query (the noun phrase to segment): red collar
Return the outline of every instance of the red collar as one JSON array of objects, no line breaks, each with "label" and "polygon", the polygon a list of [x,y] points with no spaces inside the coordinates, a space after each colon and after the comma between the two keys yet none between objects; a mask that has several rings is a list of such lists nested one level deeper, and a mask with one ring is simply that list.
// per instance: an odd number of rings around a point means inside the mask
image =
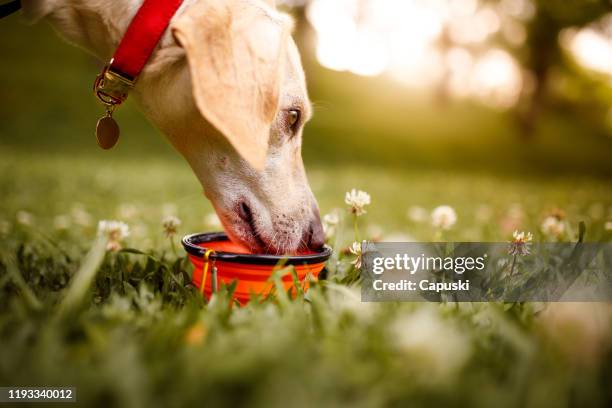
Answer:
[{"label": "red collar", "polygon": [[106,114],[98,120],[96,127],[96,135],[99,146],[104,149],[111,149],[117,142],[121,131],[112,116],[115,108],[126,100],[138,77],[151,56],[173,17],[184,0],[145,0],[131,22],[113,57],[94,82],[94,93],[106,108]]},{"label": "red collar", "polygon": [[127,29],[113,57],[94,83],[94,91],[96,95],[109,110],[125,101],[129,93],[160,40],[175,13],[183,2],[183,0],[145,0],[142,4]]}]

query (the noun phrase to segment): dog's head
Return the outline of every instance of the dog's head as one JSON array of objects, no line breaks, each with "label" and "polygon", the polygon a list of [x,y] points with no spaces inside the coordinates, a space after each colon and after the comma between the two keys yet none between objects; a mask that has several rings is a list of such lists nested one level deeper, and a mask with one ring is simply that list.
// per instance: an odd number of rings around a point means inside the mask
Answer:
[{"label": "dog's head", "polygon": [[140,90],[140,99],[152,120],[169,136],[172,143],[186,158],[204,187],[205,194],[212,202],[228,234],[234,239],[259,252],[286,253],[321,247],[324,239],[317,205],[308,183],[301,156],[302,130],[311,113],[302,66],[297,48],[290,35],[290,21],[267,2],[260,0],[201,0],[190,3],[172,23],[171,29],[182,57],[173,59],[172,68],[157,76],[153,85]]}]

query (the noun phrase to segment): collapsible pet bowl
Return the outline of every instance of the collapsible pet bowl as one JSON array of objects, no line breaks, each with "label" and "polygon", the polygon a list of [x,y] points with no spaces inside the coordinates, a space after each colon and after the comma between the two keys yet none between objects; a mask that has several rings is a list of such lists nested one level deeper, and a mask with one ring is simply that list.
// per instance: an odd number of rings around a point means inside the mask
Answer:
[{"label": "collapsible pet bowl", "polygon": [[[306,277],[310,274],[315,280],[332,253],[332,249],[325,245],[320,251],[312,251],[290,256],[282,256],[258,254],[252,254],[245,248],[229,240],[225,233],[204,233],[185,236],[181,242],[195,268],[191,282],[208,298],[222,283],[229,284],[236,279],[237,283],[233,296],[239,303],[244,304],[248,302],[252,294],[267,296],[274,287],[274,283],[270,279],[273,272],[280,266],[284,267],[293,266],[297,274],[298,279],[304,289],[308,289],[308,281]],[[286,274],[281,278],[285,290],[290,290],[294,285],[294,280],[291,274]]]}]

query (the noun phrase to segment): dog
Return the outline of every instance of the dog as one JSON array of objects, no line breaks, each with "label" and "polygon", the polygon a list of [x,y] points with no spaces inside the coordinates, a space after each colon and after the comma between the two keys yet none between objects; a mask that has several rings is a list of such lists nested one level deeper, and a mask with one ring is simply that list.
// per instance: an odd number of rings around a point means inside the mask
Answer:
[{"label": "dog", "polygon": [[[258,253],[286,254],[321,248],[325,241],[317,204],[308,182],[301,155],[303,127],[312,114],[299,52],[291,36],[291,19],[277,10],[273,0],[185,0],[176,13],[141,75],[132,93],[145,116],[160,130],[187,161],[201,183],[206,197],[211,201],[229,237]],[[48,21],[64,39],[84,49],[104,61],[109,61],[143,0],[22,0],[23,14],[28,22]]]}]

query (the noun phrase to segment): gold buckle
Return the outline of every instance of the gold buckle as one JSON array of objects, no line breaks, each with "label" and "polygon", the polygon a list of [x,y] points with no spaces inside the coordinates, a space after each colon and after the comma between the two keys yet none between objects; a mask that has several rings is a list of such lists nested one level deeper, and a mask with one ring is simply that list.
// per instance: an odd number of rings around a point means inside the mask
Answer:
[{"label": "gold buckle", "polygon": [[215,251],[211,249],[207,249],[204,254],[203,259],[203,266],[201,283],[200,290],[203,295],[205,291],[205,286],[210,264],[212,263],[212,268],[213,276],[211,281],[212,293],[216,292],[216,269],[214,263],[210,258],[211,255],[215,253]]},{"label": "gold buckle", "polygon": [[135,81],[118,72],[112,70],[110,64],[112,64],[112,59],[109,64],[104,67],[103,71],[97,76],[94,85],[94,94],[104,105],[109,106],[119,105],[127,99],[129,92],[133,89]]}]

